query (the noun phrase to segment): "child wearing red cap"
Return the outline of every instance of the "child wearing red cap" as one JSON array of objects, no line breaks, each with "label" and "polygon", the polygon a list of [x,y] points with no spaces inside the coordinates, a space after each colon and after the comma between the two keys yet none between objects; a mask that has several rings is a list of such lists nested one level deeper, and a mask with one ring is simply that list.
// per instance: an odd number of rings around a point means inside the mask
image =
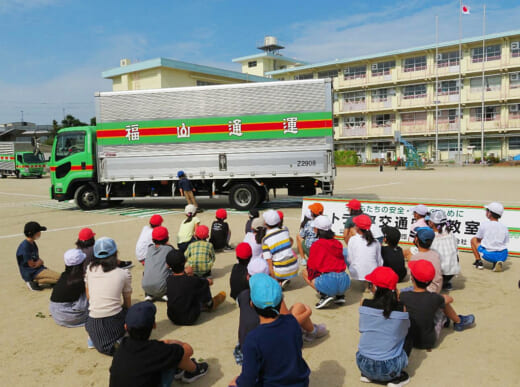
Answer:
[{"label": "child wearing red cap", "polygon": [[373,299],[362,299],[359,311],[359,329],[361,334],[356,359],[357,365],[361,372],[361,381],[383,383],[389,386],[401,386],[409,383],[409,375],[403,370],[408,364],[408,357],[411,346],[405,351],[405,341],[410,325],[409,316],[404,307],[399,301],[396,286],[398,279],[397,275],[390,267],[378,267],[365,277],[369,285],[369,289],[374,295]]},{"label": "child wearing red cap", "polygon": [[355,199],[351,199],[346,205],[349,211],[349,215],[346,219],[344,226],[344,230],[343,235],[345,243],[348,245],[350,238],[355,235],[355,228],[354,230],[355,225],[353,222],[353,218],[357,216],[362,215],[363,213],[360,200]]},{"label": "child wearing red cap", "polygon": [[173,248],[169,243],[169,235],[168,230],[164,227],[160,226],[153,229],[152,236],[153,244],[148,248],[144,266],[144,271],[142,281],[142,287],[145,293],[145,301],[151,301],[155,299],[162,299],[163,301],[167,301],[166,290],[166,281],[171,272],[166,264],[166,256]]},{"label": "child wearing red cap", "polygon": [[454,322],[454,330],[461,331],[472,325],[475,320],[474,315],[458,315],[451,305],[453,298],[447,295],[444,296],[428,291],[427,288],[434,278],[436,274],[436,270],[431,262],[423,259],[408,262],[413,286],[413,291],[405,291],[401,292],[400,297],[401,302],[405,305],[410,316],[411,328],[409,332],[409,336],[414,348],[425,349],[430,349],[434,347],[440,333],[441,328],[446,325],[446,317]]},{"label": "child wearing red cap", "polygon": [[379,242],[375,240],[370,230],[372,223],[371,218],[367,215],[363,214],[353,218],[355,235],[349,238],[348,247],[347,263],[352,279],[364,281],[366,276],[372,272],[376,268],[383,265],[383,260],[381,254],[381,247]]},{"label": "child wearing red cap", "polygon": [[146,257],[147,251],[149,246],[153,244],[152,239],[152,232],[154,228],[162,225],[163,221],[162,215],[155,214],[151,216],[149,221],[149,225],[145,225],[142,230],[140,234],[137,242],[135,251],[136,257],[139,262],[144,265],[144,261]]},{"label": "child wearing red cap", "polygon": [[[95,234],[92,229],[88,228],[84,228],[79,231],[77,242],[76,240],[76,247],[86,254],[86,258],[83,265],[85,272],[89,264],[93,261],[94,257],[93,250],[95,242]],[[128,269],[134,266],[131,261],[122,261],[118,259],[118,267],[124,269]]]},{"label": "child wearing red cap", "polygon": [[238,244],[235,250],[237,259],[237,263],[233,265],[230,277],[230,286],[231,290],[230,295],[235,300],[242,291],[246,289],[249,289],[249,285],[247,277],[248,272],[247,267],[252,257],[252,248],[247,242],[243,242]]},{"label": "child wearing red cap", "polygon": [[187,260],[187,264],[192,270],[194,275],[201,277],[207,277],[211,276],[211,271],[215,261],[215,251],[213,245],[209,242],[207,240],[209,236],[209,228],[204,225],[199,225],[195,230],[195,241],[189,244],[189,245],[185,252],[185,256]]},{"label": "child wearing red cap", "polygon": [[233,250],[229,243],[231,236],[231,232],[228,225],[225,221],[227,218],[227,211],[224,209],[218,209],[216,212],[216,220],[212,223],[211,230],[211,234],[210,241],[213,245],[214,249],[218,251],[221,250]]}]

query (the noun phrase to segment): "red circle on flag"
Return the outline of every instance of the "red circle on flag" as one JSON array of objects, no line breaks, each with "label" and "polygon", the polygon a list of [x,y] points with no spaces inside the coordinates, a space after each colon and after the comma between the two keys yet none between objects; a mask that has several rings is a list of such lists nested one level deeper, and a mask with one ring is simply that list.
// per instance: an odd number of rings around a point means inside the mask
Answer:
[{"label": "red circle on flag", "polygon": [[467,6],[463,6],[462,10],[463,8],[463,12],[468,12],[469,11]]}]

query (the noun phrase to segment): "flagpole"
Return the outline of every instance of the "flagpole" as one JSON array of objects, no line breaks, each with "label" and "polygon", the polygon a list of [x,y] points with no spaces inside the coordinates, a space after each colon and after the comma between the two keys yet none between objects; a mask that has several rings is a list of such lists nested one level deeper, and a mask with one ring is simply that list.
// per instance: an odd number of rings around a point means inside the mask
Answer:
[{"label": "flagpole", "polygon": [[458,126],[457,143],[458,161],[459,165],[462,165],[461,152],[461,103],[462,75],[461,71],[462,63],[462,0],[460,0],[459,11],[459,65],[458,88],[459,93],[458,110]]},{"label": "flagpole", "polygon": [[482,81],[481,104],[481,161],[481,165],[484,165],[485,161],[484,156],[484,152],[485,148],[484,143],[485,118],[485,70],[486,48],[485,44],[486,22],[486,4],[484,4],[483,9],[483,30],[482,47],[483,51],[482,64]]},{"label": "flagpole", "polygon": [[435,83],[435,162],[437,163],[439,162],[438,158],[438,121],[439,109],[438,90],[439,86],[438,71],[438,43],[439,45],[438,38],[438,15],[435,16],[436,36],[436,42],[435,65],[435,74],[436,78]]}]

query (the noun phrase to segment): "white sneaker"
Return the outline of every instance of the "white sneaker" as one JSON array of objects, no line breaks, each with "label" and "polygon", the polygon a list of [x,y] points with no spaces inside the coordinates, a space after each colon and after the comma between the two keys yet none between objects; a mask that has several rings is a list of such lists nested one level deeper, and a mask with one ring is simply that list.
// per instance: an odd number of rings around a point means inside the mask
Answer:
[{"label": "white sneaker", "polygon": [[361,375],[360,380],[362,382],[367,383],[371,383],[372,381],[370,379],[363,375]]},{"label": "white sneaker", "polygon": [[168,299],[167,295],[165,295],[161,297],[162,300],[166,302],[168,301]]},{"label": "white sneaker", "polygon": [[153,297],[149,295],[146,295],[144,299],[144,301],[153,301]]},{"label": "white sneaker", "polygon": [[503,268],[503,262],[501,261],[497,261],[495,264],[494,268],[493,269],[494,272],[502,272]]}]

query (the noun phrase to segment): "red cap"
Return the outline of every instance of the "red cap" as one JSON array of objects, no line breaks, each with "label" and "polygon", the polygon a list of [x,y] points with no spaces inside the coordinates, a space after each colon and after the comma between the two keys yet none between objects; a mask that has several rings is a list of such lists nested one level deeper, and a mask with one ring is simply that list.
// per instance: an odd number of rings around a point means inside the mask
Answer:
[{"label": "red cap", "polygon": [[411,275],[417,280],[421,282],[427,283],[433,280],[435,276],[435,269],[433,265],[430,261],[424,260],[417,260],[413,261],[409,261],[408,266],[410,269]]},{"label": "red cap", "polygon": [[155,214],[151,216],[149,223],[153,226],[161,226],[163,222],[163,220],[162,216],[158,214]]},{"label": "red cap", "polygon": [[81,241],[87,241],[93,238],[96,234],[89,228],[84,228],[79,231],[78,239]]},{"label": "red cap", "polygon": [[355,199],[352,199],[347,203],[347,207],[350,209],[355,210],[360,210],[361,208],[361,203],[359,200]]},{"label": "red cap", "polygon": [[216,212],[216,218],[224,220],[227,218],[227,211],[224,209],[218,209]]},{"label": "red cap", "polygon": [[207,226],[203,225],[199,225],[196,229],[195,232],[195,236],[200,240],[204,240],[208,238],[209,236],[209,229]]},{"label": "red cap", "polygon": [[363,230],[369,230],[372,224],[371,218],[367,215],[364,214],[357,216],[352,219],[353,223],[358,227]]},{"label": "red cap", "polygon": [[152,232],[152,239],[157,241],[161,241],[167,239],[169,236],[167,228],[160,226],[156,227],[155,227]]},{"label": "red cap", "polygon": [[396,273],[391,268],[382,266],[376,268],[370,274],[365,277],[365,279],[373,284],[377,287],[382,288],[386,288],[391,290],[395,290],[398,282],[398,277]]},{"label": "red cap", "polygon": [[278,210],[277,212],[280,218],[280,221],[283,221],[284,217],[284,215],[282,211]]},{"label": "red cap", "polygon": [[250,245],[247,243],[243,242],[239,244],[238,244],[235,250],[237,258],[242,259],[248,259],[252,257],[252,249]]}]

